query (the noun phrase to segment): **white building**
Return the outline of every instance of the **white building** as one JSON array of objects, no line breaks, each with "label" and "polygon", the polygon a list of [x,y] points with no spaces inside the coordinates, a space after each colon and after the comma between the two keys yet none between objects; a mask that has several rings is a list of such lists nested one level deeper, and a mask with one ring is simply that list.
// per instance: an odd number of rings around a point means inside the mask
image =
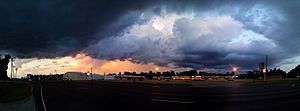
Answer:
[{"label": "white building", "polygon": [[116,76],[117,75],[106,75],[105,77],[104,75],[104,80],[114,80]]},{"label": "white building", "polygon": [[92,74],[89,75],[89,80],[104,80],[104,75],[94,74],[90,75]]},{"label": "white building", "polygon": [[126,75],[119,75],[115,77],[116,79],[123,80],[123,79],[126,80],[133,80],[134,79],[139,80],[143,80],[146,78],[144,76],[140,76]]},{"label": "white building", "polygon": [[62,76],[65,78],[72,80],[88,80],[89,78],[87,74],[86,73],[78,72],[67,72]]}]

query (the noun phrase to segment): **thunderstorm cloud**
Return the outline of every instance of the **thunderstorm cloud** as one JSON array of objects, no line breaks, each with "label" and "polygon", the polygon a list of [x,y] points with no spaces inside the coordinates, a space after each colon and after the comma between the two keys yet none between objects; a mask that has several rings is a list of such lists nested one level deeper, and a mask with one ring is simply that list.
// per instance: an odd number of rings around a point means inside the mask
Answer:
[{"label": "thunderstorm cloud", "polygon": [[127,60],[137,63],[154,63],[155,65],[164,66],[172,65],[178,67],[185,67],[199,69],[214,69],[219,70],[227,68],[230,65],[237,65],[244,69],[252,69],[257,67],[257,63],[264,61],[266,55],[268,55],[272,66],[296,63],[294,60],[300,52],[298,49],[299,45],[300,13],[296,10],[300,10],[300,2],[296,0],[284,1],[271,1],[267,0],[263,1],[212,1],[208,0],[192,1],[109,1],[102,1],[86,2],[79,0],[70,0],[62,1],[58,0],[44,1],[34,1],[19,0],[18,2],[8,1],[1,1],[0,10],[1,17],[0,20],[0,48],[2,53],[7,53],[12,54],[20,58],[50,58],[61,57],[83,53],[94,58],[104,60]]}]

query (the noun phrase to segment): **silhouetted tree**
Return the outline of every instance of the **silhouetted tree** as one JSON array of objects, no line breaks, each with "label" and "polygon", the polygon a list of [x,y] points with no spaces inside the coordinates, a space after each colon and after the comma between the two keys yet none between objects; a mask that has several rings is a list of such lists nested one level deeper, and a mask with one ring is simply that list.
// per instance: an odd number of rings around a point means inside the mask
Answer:
[{"label": "silhouetted tree", "polygon": [[208,76],[210,74],[206,72],[199,72],[199,75],[204,76]]},{"label": "silhouetted tree", "polygon": [[147,73],[145,77],[149,79],[153,79],[153,77],[154,73],[151,71],[148,72],[150,73]]},{"label": "silhouetted tree", "polygon": [[131,75],[131,73],[129,72],[124,72],[124,75]]},{"label": "silhouetted tree", "polygon": [[132,75],[136,76],[138,74],[135,72],[133,72]]},{"label": "silhouetted tree", "polygon": [[287,77],[295,77],[300,76],[300,65],[298,65],[298,66],[291,70],[287,75]]},{"label": "silhouetted tree", "polygon": [[175,73],[172,69],[170,73],[171,73],[171,76],[175,76]]},{"label": "silhouetted tree", "polygon": [[[7,72],[9,60],[11,59],[11,56],[9,55],[5,55],[5,58],[1,59],[3,58],[0,59],[0,80],[7,80],[8,79]],[[1,57],[1,54],[0,56]]]},{"label": "silhouetted tree", "polygon": [[286,75],[286,72],[280,69],[273,68],[275,69],[271,69],[268,73],[270,76],[277,75]]},{"label": "silhouetted tree", "polygon": [[191,70],[187,71],[181,72],[180,71],[179,76],[194,76],[198,75],[198,74],[197,70]]},{"label": "silhouetted tree", "polygon": [[157,76],[161,76],[162,75],[161,72],[157,72],[156,75]]}]

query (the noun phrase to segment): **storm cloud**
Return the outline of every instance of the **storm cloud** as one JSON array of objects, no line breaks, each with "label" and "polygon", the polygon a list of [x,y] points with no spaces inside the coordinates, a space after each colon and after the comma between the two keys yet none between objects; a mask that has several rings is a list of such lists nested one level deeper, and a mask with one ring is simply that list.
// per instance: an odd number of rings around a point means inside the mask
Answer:
[{"label": "storm cloud", "polygon": [[137,63],[153,63],[160,66],[174,65],[177,67],[188,67],[198,69],[222,69],[226,68],[230,65],[237,65],[242,68],[247,69],[252,69],[257,67],[257,63],[264,61],[266,55],[269,55],[271,66],[287,62],[288,58],[296,57],[300,52],[297,48],[299,43],[300,15],[297,11],[300,7],[297,0],[285,2],[281,1],[208,1],[204,0],[196,1],[118,1],[102,1],[86,2],[78,0],[66,1],[24,1],[15,2],[9,1],[2,1],[0,13],[3,17],[0,23],[0,49],[5,53],[10,53],[21,58],[33,58],[31,57],[45,58],[62,57],[79,53],[84,53],[94,58],[108,60],[128,60]]},{"label": "storm cloud", "polygon": [[[16,57],[28,58],[33,57],[46,58],[61,57],[78,53],[82,48],[86,47],[91,43],[107,36],[122,27],[113,28],[109,26],[112,23],[129,10],[135,9],[139,9],[148,3],[135,2],[129,3],[125,1],[113,1],[109,0],[105,1],[99,1],[87,2],[83,0],[63,0],[65,1],[57,0],[46,1],[36,0],[2,0],[0,3],[0,34],[1,38],[0,43],[0,48],[4,53],[6,52],[13,53]],[[106,28],[110,27],[110,29]]]}]

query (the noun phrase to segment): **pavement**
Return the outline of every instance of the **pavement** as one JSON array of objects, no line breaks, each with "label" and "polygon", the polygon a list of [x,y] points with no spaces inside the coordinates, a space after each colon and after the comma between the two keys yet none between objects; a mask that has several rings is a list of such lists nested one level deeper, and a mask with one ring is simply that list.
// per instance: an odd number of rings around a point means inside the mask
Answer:
[{"label": "pavement", "polygon": [[6,103],[0,103],[0,111],[36,111],[35,101],[34,100],[34,99],[32,95],[31,97],[24,100],[14,102]]},{"label": "pavement", "polygon": [[[31,82],[34,88],[33,92],[36,104],[36,109],[39,111],[44,111],[45,108],[48,111],[119,111],[123,110],[130,111],[197,111],[201,110],[220,111],[300,111],[300,85],[272,86],[250,87],[243,87],[239,85],[239,82],[232,81],[225,84],[231,84],[231,87],[223,87],[218,85],[218,87],[194,87],[195,85],[190,86],[180,85],[169,85],[165,86],[160,84],[143,84],[128,82],[102,81],[43,81],[39,82]],[[192,84],[203,86],[206,84],[211,84],[203,81],[192,82]],[[217,83],[220,84],[224,84],[225,80],[223,83]],[[44,101],[44,106],[41,97]],[[41,87],[42,89],[42,95],[41,92]]]}]

